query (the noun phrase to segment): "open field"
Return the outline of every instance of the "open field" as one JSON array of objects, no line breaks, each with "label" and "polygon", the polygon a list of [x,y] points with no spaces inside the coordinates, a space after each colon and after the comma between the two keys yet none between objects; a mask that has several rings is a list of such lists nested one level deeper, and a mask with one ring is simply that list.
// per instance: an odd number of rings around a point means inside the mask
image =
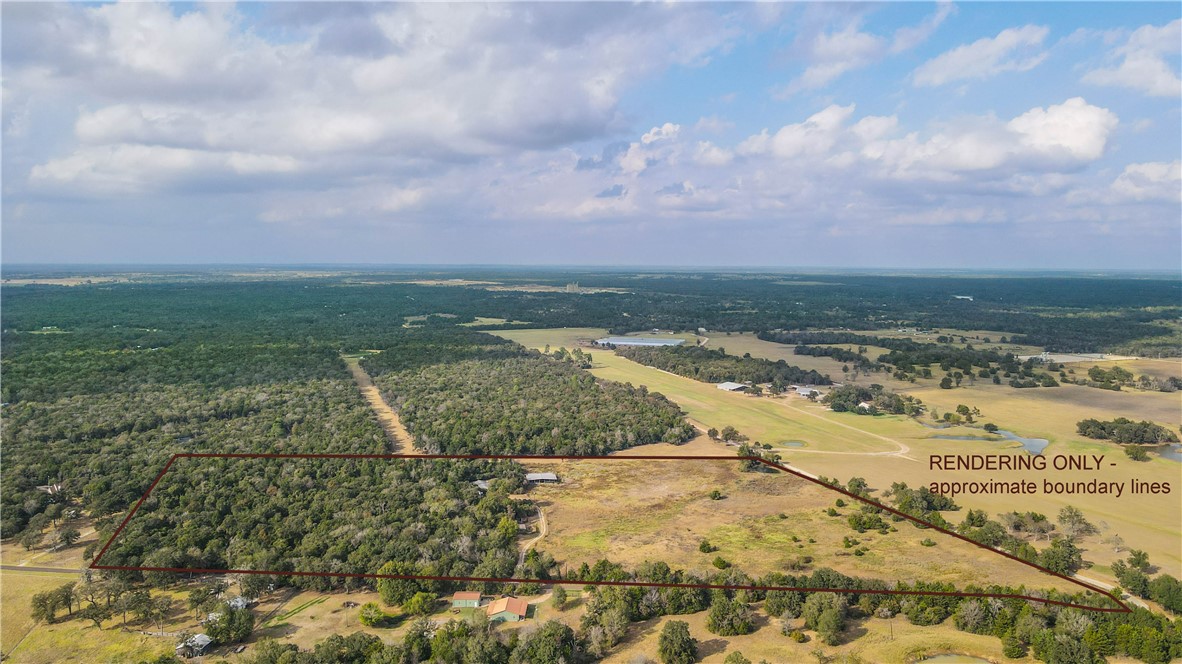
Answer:
[{"label": "open field", "polygon": [[[632,568],[645,561],[664,561],[675,567],[707,574],[714,570],[711,563],[717,555],[755,576],[791,570],[790,564],[802,557],[813,558],[808,568],[828,567],[849,575],[912,582],[919,580],[950,582],[958,585],[999,583],[1077,592],[1080,587],[966,542],[904,522],[894,524],[898,531],[883,535],[875,531],[859,533],[848,526],[846,515],[857,513],[857,503],[847,497],[836,518],[825,513],[842,495],[786,473],[740,472],[738,462],[672,460],[603,461],[585,460],[560,462],[526,462],[531,469],[556,471],[563,483],[533,487],[530,494],[547,515],[549,534],[537,547],[552,554],[567,570],[604,557]],[[703,538],[718,549],[707,554],[698,550]],[[716,455],[728,455],[733,449],[713,442]],[[854,547],[843,546],[846,537],[861,541]],[[930,537],[937,546],[925,547],[919,542]],[[723,499],[711,500],[712,490],[722,491]],[[867,548],[865,555],[854,555],[855,548]]]},{"label": "open field", "polygon": [[[721,391],[714,385],[695,381],[633,362],[605,350],[592,351],[593,363],[592,373],[600,378],[646,386],[673,399],[685,410],[691,420],[705,427],[734,426],[752,439],[778,446],[784,441],[804,441],[809,449],[850,452],[885,453],[897,452],[902,448],[889,437],[908,432],[911,426],[904,418],[884,417],[873,419],[874,436],[842,425],[859,417],[833,414],[821,406],[794,395],[780,399],[752,397],[744,394]],[[549,342],[552,348],[573,346],[579,338],[587,338],[588,329],[561,330],[550,340],[527,331],[499,331],[499,335],[531,347],[542,348]]]},{"label": "open field", "polygon": [[34,594],[48,591],[76,580],[77,575],[69,573],[50,573],[0,570],[0,653],[7,655],[35,625],[29,615],[29,602]]},{"label": "open field", "polygon": [[[724,348],[729,355],[742,355],[748,352],[754,357],[777,361],[783,359],[787,364],[826,374],[835,382],[852,383],[861,385],[880,384],[888,389],[902,392],[915,386],[911,383],[897,380],[887,373],[860,374],[855,378],[842,372],[843,363],[828,357],[818,357],[794,354],[794,346],[761,340],[752,333],[735,333],[728,335],[711,337],[708,348]],[[871,353],[871,359],[876,359],[877,355]]]},{"label": "open field", "polygon": [[1171,377],[1182,377],[1182,358],[1139,358],[1127,360],[1093,360],[1071,363],[1070,368],[1075,370],[1076,374],[1081,377],[1086,376],[1087,372],[1091,367],[1096,366],[1109,370],[1118,366],[1130,372],[1136,377],[1147,375],[1161,380]]},{"label": "open field", "polygon": [[[33,627],[7,657],[5,661],[32,664],[49,664],[57,662],[103,662],[132,663],[152,659],[159,655],[173,652],[177,634],[185,630],[196,633],[201,627],[194,619],[192,613],[183,609],[186,593],[175,590],[153,592],[153,596],[164,594],[174,598],[174,608],[170,617],[164,624],[164,635],[159,634],[156,624],[130,621],[124,629],[121,614],[103,622],[101,631],[90,620],[66,619],[65,612],[59,612],[57,622],[52,624],[40,623]],[[41,589],[26,588],[14,600],[15,608],[27,612],[29,597]],[[78,580],[76,575],[45,575],[54,577],[51,587]],[[34,573],[3,571],[2,575],[6,595],[9,582],[17,575],[23,576]],[[5,597],[5,622],[7,622],[9,599]]]},{"label": "open field", "polygon": [[[1117,445],[1084,439],[1074,432],[1076,422],[1087,417],[1125,417],[1156,420],[1172,407],[1174,418],[1158,421],[1176,429],[1178,394],[1115,392],[1075,386],[1019,390],[980,381],[974,386],[942,391],[930,380],[908,385],[906,391],[943,413],[962,403],[980,408],[983,422],[991,422],[1022,435],[1045,438],[1051,442],[1044,454],[1105,454],[1107,466],[1101,474],[1053,470],[986,473],[967,471],[930,471],[928,456],[953,453],[997,454],[999,443],[933,439],[933,434],[980,435],[980,429],[962,428],[937,432],[901,416],[870,417],[835,413],[801,398],[767,399],[723,392],[709,385],[647,367],[603,351],[594,351],[592,373],[602,378],[645,385],[677,402],[702,427],[732,426],[762,442],[804,441],[804,448],[775,446],[787,462],[804,471],[846,480],[855,475],[866,478],[872,487],[883,489],[900,480],[914,487],[937,481],[979,481],[983,479],[1079,481],[1094,478],[1128,484],[1133,480],[1173,483],[1172,494],[1110,495],[961,495],[955,499],[962,507],[986,510],[993,517],[1002,512],[1035,510],[1053,518],[1066,505],[1077,506],[1102,532],[1083,541],[1085,560],[1105,565],[1127,554],[1101,544],[1099,540],[1118,533],[1129,547],[1148,551],[1152,562],[1171,575],[1182,576],[1182,555],[1177,544],[1182,525],[1182,503],[1176,497],[1182,486],[1179,463],[1154,457],[1148,462],[1131,462]],[[602,330],[573,328],[553,330],[513,330],[498,333],[530,347],[573,345],[580,339],[594,338]]]},{"label": "open field", "polygon": [[[768,618],[761,610],[756,613],[756,631],[748,635],[724,637],[714,635],[705,628],[707,612],[688,615],[666,616],[631,625],[625,640],[604,662],[614,664],[627,664],[640,654],[657,661],[658,636],[665,623],[672,620],[687,622],[692,636],[698,640],[699,662],[720,663],[731,653],[738,651],[754,663],[764,659],[770,662],[816,662],[812,654],[818,647],[829,656],[858,654],[866,661],[881,664],[908,664],[923,656],[945,653],[970,654],[1003,662],[1000,640],[995,637],[960,632],[948,622],[939,625],[923,627],[912,625],[904,617],[891,620],[872,618],[852,622],[845,633],[857,639],[834,647],[821,644],[812,632],[805,632],[811,637],[807,643],[795,643],[782,633],[784,621]],[[802,620],[786,621],[794,629],[802,628]],[[1032,659],[1016,660],[1003,661],[1033,661]]]}]

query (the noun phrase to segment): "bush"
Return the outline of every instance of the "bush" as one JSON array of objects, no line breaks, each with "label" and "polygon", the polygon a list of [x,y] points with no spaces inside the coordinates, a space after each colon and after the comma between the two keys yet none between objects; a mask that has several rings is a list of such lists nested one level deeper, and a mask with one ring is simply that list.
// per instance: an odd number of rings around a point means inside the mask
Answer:
[{"label": "bush", "polygon": [[731,567],[731,563],[719,556],[714,559],[712,563],[716,568],[721,569],[726,569]]},{"label": "bush", "polygon": [[1137,446],[1124,447],[1124,452],[1131,460],[1138,461],[1149,461],[1149,455],[1143,447]]},{"label": "bush", "polygon": [[418,592],[401,607],[406,613],[414,615],[428,615],[433,613],[437,599],[435,594],[424,592]]},{"label": "bush", "polygon": [[691,664],[697,660],[697,641],[690,636],[687,623],[683,621],[669,621],[664,626],[660,634],[658,644],[658,654],[663,664]]}]

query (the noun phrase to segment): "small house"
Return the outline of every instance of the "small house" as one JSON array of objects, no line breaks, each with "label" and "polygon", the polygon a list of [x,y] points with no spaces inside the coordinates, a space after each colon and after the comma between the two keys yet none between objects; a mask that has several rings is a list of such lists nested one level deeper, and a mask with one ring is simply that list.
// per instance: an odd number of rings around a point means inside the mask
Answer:
[{"label": "small house", "polygon": [[527,482],[536,483],[559,483],[559,478],[554,472],[543,472],[541,473],[527,473],[525,477]]},{"label": "small house", "polygon": [[232,609],[238,610],[247,608],[257,603],[257,600],[245,598],[245,597],[238,596],[231,599],[226,602],[227,606]]},{"label": "small house", "polygon": [[176,654],[182,657],[189,658],[202,655],[209,647],[213,642],[212,638],[204,634],[197,634],[190,637],[175,648]]},{"label": "small house", "polygon": [[521,599],[509,597],[505,597],[496,600],[489,604],[486,610],[487,615],[490,622],[516,622],[526,618],[528,610],[528,603]]},{"label": "small house", "polygon": [[482,596],[480,592],[476,591],[461,591],[453,594],[450,601],[453,608],[475,608],[480,606]]}]

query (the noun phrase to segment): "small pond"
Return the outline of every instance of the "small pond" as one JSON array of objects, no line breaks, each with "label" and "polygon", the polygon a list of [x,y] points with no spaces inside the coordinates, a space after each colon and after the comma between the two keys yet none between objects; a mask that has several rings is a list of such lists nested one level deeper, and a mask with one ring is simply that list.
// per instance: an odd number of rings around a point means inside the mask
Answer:
[{"label": "small pond", "polygon": [[[1049,444],[1048,439],[1032,438],[1026,438],[1018,435],[1006,430],[998,430],[996,433],[1004,438],[1022,443],[1023,449],[1032,454],[1041,455],[1043,451]],[[930,438],[950,440],[958,440],[988,442],[1001,442],[993,439],[978,436],[964,435],[935,435]]]},{"label": "small pond", "polygon": [[788,447],[794,447],[796,448],[805,447],[806,445],[803,441],[781,441],[780,445]]},{"label": "small pond", "polygon": [[1182,462],[1182,443],[1169,444],[1163,445],[1150,448],[1162,458],[1178,462]]}]

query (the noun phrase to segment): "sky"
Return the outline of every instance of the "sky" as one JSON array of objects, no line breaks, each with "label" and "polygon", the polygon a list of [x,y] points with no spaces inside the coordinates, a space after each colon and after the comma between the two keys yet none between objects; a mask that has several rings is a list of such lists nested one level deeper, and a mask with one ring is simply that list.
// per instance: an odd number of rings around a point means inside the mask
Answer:
[{"label": "sky", "polygon": [[315,3],[57,4],[1,4],[3,105],[0,162],[0,256],[5,263],[324,263],[1182,269],[1182,4],[1167,3],[602,3],[405,4]]}]

